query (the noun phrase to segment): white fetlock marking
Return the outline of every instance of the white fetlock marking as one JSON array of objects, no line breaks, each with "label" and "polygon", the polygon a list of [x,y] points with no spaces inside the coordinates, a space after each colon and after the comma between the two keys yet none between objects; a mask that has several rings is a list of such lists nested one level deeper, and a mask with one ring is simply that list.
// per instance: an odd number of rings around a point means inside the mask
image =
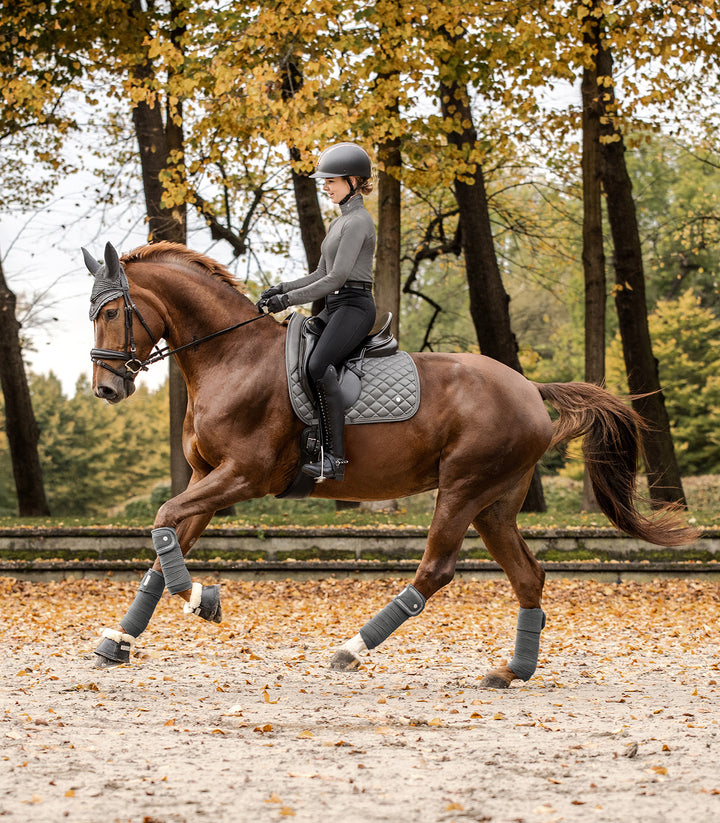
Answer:
[{"label": "white fetlock marking", "polygon": [[367,647],[360,634],[359,633],[352,638],[344,643],[340,648],[349,652],[358,658],[362,652],[367,651]]},{"label": "white fetlock marking", "polygon": [[135,644],[136,638],[128,634],[109,628],[105,628],[102,633],[102,637],[110,639],[118,643],[129,643],[131,646]]},{"label": "white fetlock marking", "polygon": [[198,614],[200,609],[201,600],[203,587],[201,583],[195,582],[193,584],[189,601],[184,604],[184,614]]}]

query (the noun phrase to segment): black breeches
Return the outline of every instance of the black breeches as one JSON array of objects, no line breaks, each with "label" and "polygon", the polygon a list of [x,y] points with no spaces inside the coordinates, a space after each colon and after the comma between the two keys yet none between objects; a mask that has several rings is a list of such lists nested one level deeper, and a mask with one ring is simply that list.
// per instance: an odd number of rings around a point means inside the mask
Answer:
[{"label": "black breeches", "polygon": [[364,339],[371,331],[375,321],[376,309],[372,293],[368,290],[345,289],[336,294],[329,294],[326,299],[326,309],[329,319],[310,357],[308,364],[308,375],[313,384],[324,375],[329,365],[338,367]]}]

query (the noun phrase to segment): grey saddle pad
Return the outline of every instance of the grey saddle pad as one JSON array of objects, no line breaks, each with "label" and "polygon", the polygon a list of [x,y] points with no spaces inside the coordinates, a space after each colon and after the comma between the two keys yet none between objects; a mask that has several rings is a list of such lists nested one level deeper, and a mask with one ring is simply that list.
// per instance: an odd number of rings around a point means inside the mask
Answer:
[{"label": "grey saddle pad", "polygon": [[[345,411],[346,424],[361,424],[404,421],[412,417],[418,410],[420,401],[420,387],[416,365],[407,352],[399,352],[391,356],[364,358],[360,363],[363,373],[359,396]],[[318,422],[314,404],[302,384],[298,359],[300,333],[305,317],[294,313],[290,316],[286,344],[286,367],[290,400],[296,415],[308,425]]]}]

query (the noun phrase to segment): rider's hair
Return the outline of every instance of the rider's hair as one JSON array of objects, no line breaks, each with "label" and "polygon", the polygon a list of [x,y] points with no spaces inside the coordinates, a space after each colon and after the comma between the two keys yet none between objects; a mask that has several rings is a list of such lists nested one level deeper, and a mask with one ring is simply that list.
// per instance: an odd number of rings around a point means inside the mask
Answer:
[{"label": "rider's hair", "polygon": [[355,183],[355,190],[366,196],[371,194],[374,188],[373,178],[354,177]]}]

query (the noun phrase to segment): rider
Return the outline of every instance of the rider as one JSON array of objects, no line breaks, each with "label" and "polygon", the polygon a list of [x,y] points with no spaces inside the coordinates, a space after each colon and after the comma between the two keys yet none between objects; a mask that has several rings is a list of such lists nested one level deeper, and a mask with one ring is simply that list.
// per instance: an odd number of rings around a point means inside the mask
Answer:
[{"label": "rider", "polygon": [[342,142],[331,146],[321,154],[313,178],[324,180],[323,189],[333,203],[340,207],[341,215],[332,221],[321,247],[321,256],[317,269],[306,277],[276,285],[262,293],[258,308],[273,312],[325,298],[325,307],[318,317],[326,323],[308,362],[308,375],[319,413],[321,448],[320,460],[303,466],[301,471],[313,478],[343,480],[346,462],[344,443],[344,410],[338,383],[338,369],[345,359],[370,332],[375,322],[376,308],[372,292],[373,278],[373,261],[376,237],[373,221],[364,205],[363,196],[371,193],[373,188],[370,157],[362,148],[352,143]]}]

